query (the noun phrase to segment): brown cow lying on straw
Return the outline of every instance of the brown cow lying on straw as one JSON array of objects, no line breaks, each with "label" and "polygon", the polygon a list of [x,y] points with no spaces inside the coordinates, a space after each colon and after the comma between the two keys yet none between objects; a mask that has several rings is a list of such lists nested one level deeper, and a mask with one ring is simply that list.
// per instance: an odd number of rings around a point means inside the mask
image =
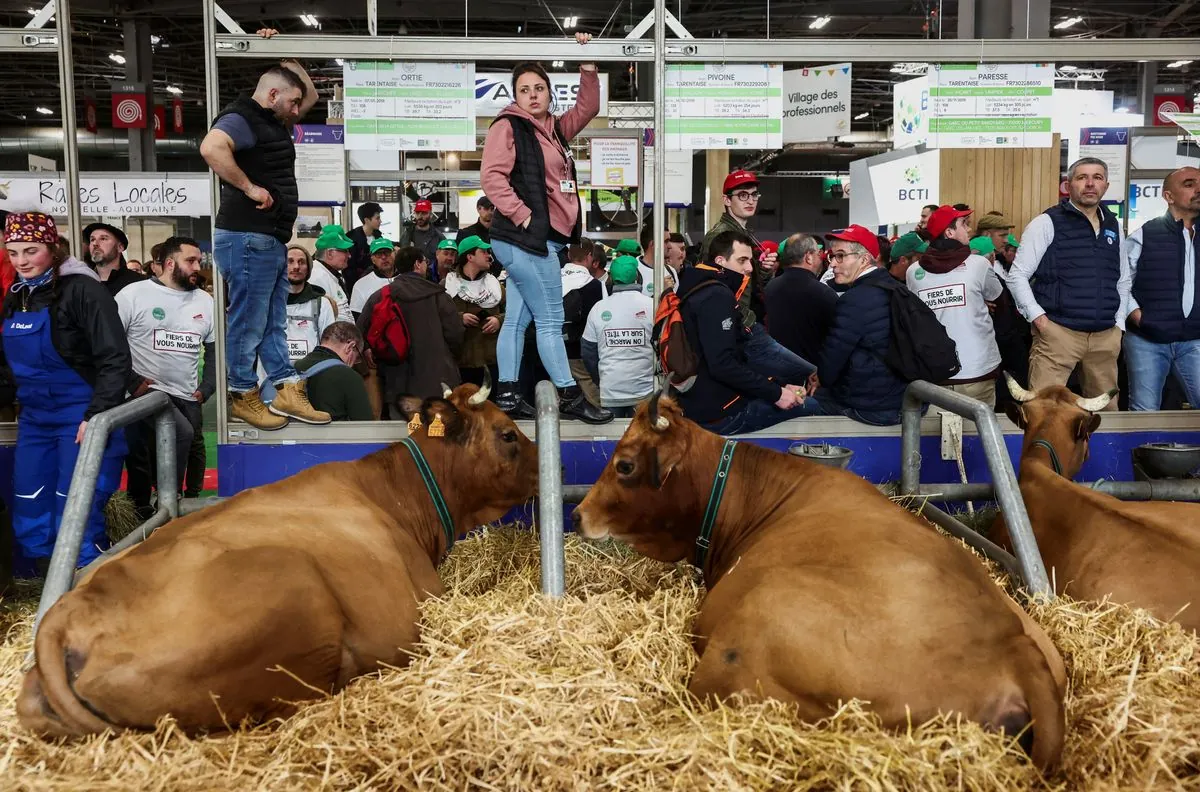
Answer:
[{"label": "brown cow lying on straw", "polygon": [[1058,761],[1064,740],[1065,668],[1061,657],[1041,628],[992,582],[984,566],[963,547],[947,539],[858,476],[746,443],[735,446],[684,418],[678,405],[657,393],[633,420],[595,486],[574,513],[575,526],[587,539],[614,537],[663,562],[690,558],[702,569],[708,590],[693,630],[700,659],[688,689],[698,697],[760,694],[795,704],[802,719],[813,721],[829,716],[841,700],[864,699],[888,727],[901,727],[954,711],[989,728],[1022,734],[1022,744],[1040,769]]},{"label": "brown cow lying on straw", "polygon": [[[1102,421],[1095,413],[1105,407],[1117,391],[1087,400],[1062,387],[1048,387],[1037,393],[1025,390],[1008,375],[1009,389],[1019,403],[1009,405],[1008,415],[1025,433],[1018,480],[1039,548],[1056,591],[1082,600],[1110,600],[1142,608],[1165,621],[1174,620],[1187,628],[1200,631],[1200,504],[1163,502],[1127,502],[1072,482],[1088,457],[1089,440]],[[1010,543],[1001,516],[997,521],[997,535],[1002,546]]]},{"label": "brown cow lying on straw", "polygon": [[116,728],[153,729],[160,717],[171,714],[186,731],[220,729],[291,713],[294,702],[337,692],[351,679],[386,665],[405,666],[419,637],[418,602],[443,592],[435,567],[457,535],[498,517],[535,494],[537,469],[534,446],[488,398],[486,386],[464,385],[440,398],[409,405],[422,419],[410,439],[356,461],[321,464],[276,483],[245,491],[226,502],[171,523],[102,567],[50,609],[35,639],[37,666],[26,675],[17,710],[23,725],[43,735],[80,735]]}]

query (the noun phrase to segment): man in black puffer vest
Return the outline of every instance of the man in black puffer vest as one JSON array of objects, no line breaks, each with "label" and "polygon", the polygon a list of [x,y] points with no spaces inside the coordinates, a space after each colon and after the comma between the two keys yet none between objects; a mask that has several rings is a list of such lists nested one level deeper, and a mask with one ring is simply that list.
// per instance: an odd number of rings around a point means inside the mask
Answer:
[{"label": "man in black puffer vest", "polygon": [[[280,429],[291,418],[314,424],[330,423],[330,414],[312,409],[303,382],[289,360],[286,336],[286,308],[289,286],[286,275],[286,244],[291,240],[297,212],[298,196],[291,126],[317,102],[316,90],[302,66],[289,59],[263,73],[252,96],[239,98],[219,113],[201,146],[201,154],[222,183],[213,244],[214,263],[229,286],[228,330],[226,344],[228,379],[233,416],[261,429]],[[261,401],[255,367],[259,358],[278,393],[269,408]]]},{"label": "man in black puffer vest", "polygon": [[1129,332],[1123,341],[1129,378],[1130,410],[1160,410],[1166,377],[1173,369],[1184,387],[1189,405],[1200,408],[1200,281],[1196,278],[1200,265],[1200,250],[1196,245],[1195,219],[1200,215],[1200,169],[1185,166],[1170,173],[1164,181],[1162,193],[1168,204],[1167,213],[1144,224],[1130,235],[1125,244],[1125,252],[1133,282],[1132,293],[1127,305]]},{"label": "man in black puffer vest", "polygon": [[[1082,158],[1070,166],[1066,181],[1070,197],[1032,220],[1023,233],[1019,249],[1005,280],[1019,311],[1033,326],[1033,340],[1030,354],[1029,387],[1035,391],[1053,385],[1065,386],[1073,370],[1079,364],[1081,389],[1085,397],[1095,397],[1117,387],[1117,359],[1125,326],[1125,306],[1130,295],[1131,277],[1121,253],[1122,235],[1119,220],[1100,203],[1108,187],[1107,166],[1101,159]],[[1106,409],[1117,409],[1116,399]]]}]

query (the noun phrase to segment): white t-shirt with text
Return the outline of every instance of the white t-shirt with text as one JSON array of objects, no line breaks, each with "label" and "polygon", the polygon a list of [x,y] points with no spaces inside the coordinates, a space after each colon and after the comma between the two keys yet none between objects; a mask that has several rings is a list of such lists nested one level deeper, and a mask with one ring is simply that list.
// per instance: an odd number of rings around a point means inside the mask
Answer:
[{"label": "white t-shirt with text", "polygon": [[134,372],[154,382],[152,388],[182,399],[192,401],[199,386],[199,367],[204,344],[214,343],[214,302],[212,297],[202,289],[183,291],[170,288],[155,280],[145,280],[128,285],[115,296],[120,317],[128,338]]},{"label": "white t-shirt with text", "polygon": [[654,387],[655,358],[651,340],[655,312],[653,299],[640,290],[620,290],[599,301],[590,312],[582,339],[597,344],[600,381],[599,385],[602,406],[633,406],[650,395]]},{"label": "white t-shirt with text", "polygon": [[[385,286],[391,283],[394,278],[384,278],[378,275],[375,271],[371,270],[356,281],[353,287],[349,305],[350,309],[355,315],[362,312],[367,301],[378,291]],[[352,317],[338,317],[347,321],[353,321]]]},{"label": "white t-shirt with text", "polygon": [[935,273],[924,269],[918,264],[909,268],[906,275],[906,286],[932,309],[957,347],[961,369],[954,380],[968,380],[984,376],[1000,367],[1001,357],[996,340],[994,326],[986,302],[998,299],[1003,289],[1001,281],[986,258],[972,254],[959,266],[947,273]]}]

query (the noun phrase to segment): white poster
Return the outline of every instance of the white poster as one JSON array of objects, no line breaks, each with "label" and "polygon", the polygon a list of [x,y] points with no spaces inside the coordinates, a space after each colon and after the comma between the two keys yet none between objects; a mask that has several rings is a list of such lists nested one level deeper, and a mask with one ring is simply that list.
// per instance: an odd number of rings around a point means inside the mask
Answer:
[{"label": "white poster", "polygon": [[1107,164],[1109,186],[1102,200],[1120,202],[1125,200],[1127,176],[1127,144],[1130,131],[1126,128],[1095,128],[1089,127],[1081,129],[1077,135],[1071,139],[1068,148],[1068,162],[1074,162],[1082,157],[1094,157],[1103,161]]},{"label": "white poster", "polygon": [[[180,216],[203,217],[212,214],[210,180],[207,173],[137,173],[100,177],[81,174],[79,190],[82,214],[87,217],[110,215],[126,218],[133,216]],[[33,175],[2,174],[0,178],[0,208],[11,210],[28,210],[32,208],[56,216],[64,216],[68,213],[66,180],[57,174]]]},{"label": "white poster", "polygon": [[[481,117],[492,117],[513,102],[511,72],[480,72],[475,75],[475,115]],[[551,109],[554,114],[559,115],[574,106],[580,83],[580,73],[549,72],[554,102]],[[600,102],[599,117],[606,117],[608,113],[608,100],[609,78],[608,74],[601,72],[599,76],[600,82]]]},{"label": "white poster", "polygon": [[610,188],[637,187],[639,182],[639,165],[638,161],[639,143],[636,138],[592,138],[590,142],[591,152],[590,186],[596,188]]},{"label": "white poster", "polygon": [[666,145],[670,150],[707,149],[781,148],[782,144],[782,66],[778,64],[676,64],[668,65],[665,86]]},{"label": "white poster", "polygon": [[350,149],[422,151],[475,150],[474,63],[393,62],[346,61],[344,66],[346,147]]},{"label": "white poster", "polygon": [[1162,194],[1162,179],[1135,179],[1130,182],[1128,232],[1131,233],[1146,222],[1167,213],[1168,204]]},{"label": "white poster", "polygon": [[868,170],[879,224],[892,224],[915,223],[919,221],[922,208],[926,205],[939,203],[940,155],[934,150],[868,166]]},{"label": "white poster", "polygon": [[[690,150],[675,151],[668,149],[665,153],[665,201],[670,206],[690,206],[692,202],[693,170],[694,152]],[[644,149],[644,173],[646,188],[642,191],[644,205],[652,206],[655,162],[653,146]]]},{"label": "white poster", "polygon": [[307,203],[344,204],[346,200],[346,185],[344,135],[344,127],[308,124],[296,124],[293,128],[293,137],[296,144],[296,157],[295,170],[299,191],[299,201]]},{"label": "white poster", "polygon": [[913,147],[926,142],[928,138],[930,101],[929,90],[929,79],[924,76],[895,84],[893,88],[893,148],[898,149]]},{"label": "white poster", "polygon": [[789,70],[783,73],[783,143],[818,141],[847,134],[850,130],[851,118],[851,82],[852,66],[849,62],[818,67]]},{"label": "white poster", "polygon": [[55,172],[58,170],[56,160],[32,154],[28,154],[28,172]]},{"label": "white poster", "polygon": [[1113,113],[1114,91],[1108,90],[1068,89],[1055,87],[1052,117],[1052,129],[1061,136],[1063,140],[1070,140],[1076,137],[1080,126],[1102,126],[1080,119],[1091,116],[1106,116]]},{"label": "white poster", "polygon": [[1054,64],[933,64],[928,75],[931,110],[929,121],[929,146],[938,148],[1047,147],[1052,144],[1054,77]]}]

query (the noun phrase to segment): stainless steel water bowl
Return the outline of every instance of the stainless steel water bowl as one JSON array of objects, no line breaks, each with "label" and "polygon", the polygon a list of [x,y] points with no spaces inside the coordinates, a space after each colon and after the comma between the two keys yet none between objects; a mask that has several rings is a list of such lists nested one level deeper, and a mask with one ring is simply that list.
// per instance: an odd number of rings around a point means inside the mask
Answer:
[{"label": "stainless steel water bowl", "polygon": [[788,453],[830,467],[847,468],[853,456],[853,451],[847,448],[823,443],[795,443],[788,449]]},{"label": "stainless steel water bowl", "polygon": [[1200,445],[1166,442],[1145,444],[1137,447],[1132,452],[1135,465],[1139,465],[1151,478],[1182,478],[1200,468]]}]

